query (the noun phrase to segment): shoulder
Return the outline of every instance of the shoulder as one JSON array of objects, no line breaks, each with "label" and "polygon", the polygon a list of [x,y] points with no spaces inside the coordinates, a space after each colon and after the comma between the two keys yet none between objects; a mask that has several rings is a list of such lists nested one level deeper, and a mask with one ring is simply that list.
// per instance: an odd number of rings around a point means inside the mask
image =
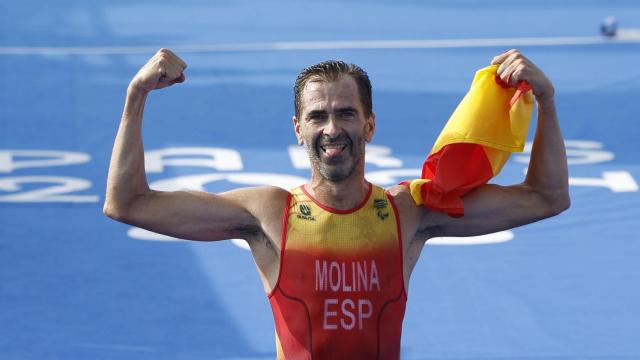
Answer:
[{"label": "shoulder", "polygon": [[387,195],[394,203],[404,228],[408,227],[413,229],[413,225],[418,223],[421,216],[424,211],[424,208],[416,205],[412,198],[408,187],[403,185],[396,185],[386,190]]},{"label": "shoulder", "polygon": [[[244,209],[251,217],[256,230],[251,233],[245,238],[249,243],[255,256],[258,247],[254,244],[263,244],[265,249],[269,249],[269,256],[273,255],[272,250],[279,247],[280,235],[282,230],[283,218],[290,194],[288,190],[273,186],[240,188],[224,193],[225,197],[229,198]],[[262,241],[267,239],[270,241]],[[261,256],[267,256],[263,254]]]},{"label": "shoulder", "polygon": [[275,186],[259,186],[255,187],[248,187],[235,189],[222,194],[239,198],[254,198],[252,197],[260,198],[264,200],[272,200],[285,199],[288,197],[289,191],[279,187]]},{"label": "shoulder", "polygon": [[290,192],[279,187],[273,186],[261,186],[259,187],[250,187],[237,189],[221,194],[241,205],[254,216],[260,219],[267,215],[276,211],[284,209],[285,204],[290,195]]},{"label": "shoulder", "polygon": [[404,212],[416,211],[422,207],[417,206],[413,200],[410,193],[409,187],[404,185],[396,185],[387,189],[386,190],[387,195],[391,198],[396,205],[399,211]]},{"label": "shoulder", "polygon": [[437,227],[439,214],[424,207],[416,204],[411,195],[409,187],[404,185],[396,185],[386,190],[388,195],[396,205],[400,218],[404,234],[410,239],[420,239],[425,240],[432,236],[435,227]]}]

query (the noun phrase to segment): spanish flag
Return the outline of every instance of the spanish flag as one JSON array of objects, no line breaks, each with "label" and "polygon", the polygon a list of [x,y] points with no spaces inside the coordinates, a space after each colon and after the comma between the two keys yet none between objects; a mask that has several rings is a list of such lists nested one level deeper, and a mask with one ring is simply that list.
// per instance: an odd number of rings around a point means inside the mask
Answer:
[{"label": "spanish flag", "polygon": [[512,152],[521,152],[524,146],[531,118],[533,106],[533,98],[529,84],[523,80],[515,88],[507,86],[496,74],[499,65],[493,65],[477,71],[470,89],[449,119],[424,163],[422,169],[422,178],[402,183],[409,185],[412,197],[417,205],[423,205],[431,209],[449,214],[454,217],[460,217],[464,215],[462,196],[471,190],[485,183],[499,173]]}]

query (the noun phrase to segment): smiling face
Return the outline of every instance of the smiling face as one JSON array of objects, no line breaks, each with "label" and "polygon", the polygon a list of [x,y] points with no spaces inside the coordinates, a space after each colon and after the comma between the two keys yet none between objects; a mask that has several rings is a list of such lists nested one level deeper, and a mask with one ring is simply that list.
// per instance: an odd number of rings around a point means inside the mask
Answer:
[{"label": "smiling face", "polygon": [[344,75],[331,82],[310,80],[305,86],[302,92],[300,118],[294,117],[294,125],[298,141],[305,146],[311,163],[314,177],[318,174],[327,180],[334,182],[341,182],[353,175],[357,171],[364,176],[364,161],[365,143],[371,140],[375,127],[375,114],[366,116],[360,99],[356,82],[351,76]]}]

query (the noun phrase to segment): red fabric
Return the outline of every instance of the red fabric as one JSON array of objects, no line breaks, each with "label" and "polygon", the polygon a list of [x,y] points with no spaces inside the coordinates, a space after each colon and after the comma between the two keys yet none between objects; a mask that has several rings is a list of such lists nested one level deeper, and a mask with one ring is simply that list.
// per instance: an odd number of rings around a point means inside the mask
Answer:
[{"label": "red fabric", "polygon": [[[510,106],[513,106],[522,95],[527,92],[531,90],[531,88],[530,84],[526,81],[521,81],[516,84],[516,91],[510,101]],[[509,88],[509,85],[503,81],[500,77],[496,75],[495,78],[496,83],[498,83],[501,87],[505,88]]]},{"label": "red fabric", "polygon": [[485,183],[494,175],[490,163],[482,146],[476,144],[457,143],[444,146],[439,152],[429,155],[423,165],[422,178],[432,180],[422,186],[421,191],[425,206],[438,211],[447,213],[452,216],[457,217],[463,216],[464,209],[461,197],[472,189]]},{"label": "red fabric", "polygon": [[[446,213],[454,217],[460,217],[464,215],[464,209],[463,202],[461,197],[473,189],[484,184],[494,176],[492,165],[483,145],[470,143],[448,143],[435,153],[431,153],[424,161],[422,171],[422,179],[429,181],[420,185],[420,197],[424,206],[437,211]],[[521,80],[516,86],[516,90],[510,101],[510,108],[527,92],[531,90],[530,83]],[[499,76],[494,75],[495,82],[504,88],[510,88]],[[401,184],[410,185],[409,181]]]}]

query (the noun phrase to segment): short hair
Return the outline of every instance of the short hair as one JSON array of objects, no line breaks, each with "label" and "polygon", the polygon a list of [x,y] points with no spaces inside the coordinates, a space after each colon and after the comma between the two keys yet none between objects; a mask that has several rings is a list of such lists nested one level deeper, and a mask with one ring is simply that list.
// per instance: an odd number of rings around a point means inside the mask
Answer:
[{"label": "short hair", "polygon": [[295,113],[296,117],[300,116],[302,104],[302,92],[307,83],[316,81],[329,82],[337,81],[341,76],[346,75],[351,76],[356,82],[361,103],[365,112],[365,116],[369,116],[372,112],[372,95],[371,84],[368,75],[363,69],[356,65],[337,60],[329,60],[310,66],[300,72],[295,82],[294,89],[294,99]]}]

